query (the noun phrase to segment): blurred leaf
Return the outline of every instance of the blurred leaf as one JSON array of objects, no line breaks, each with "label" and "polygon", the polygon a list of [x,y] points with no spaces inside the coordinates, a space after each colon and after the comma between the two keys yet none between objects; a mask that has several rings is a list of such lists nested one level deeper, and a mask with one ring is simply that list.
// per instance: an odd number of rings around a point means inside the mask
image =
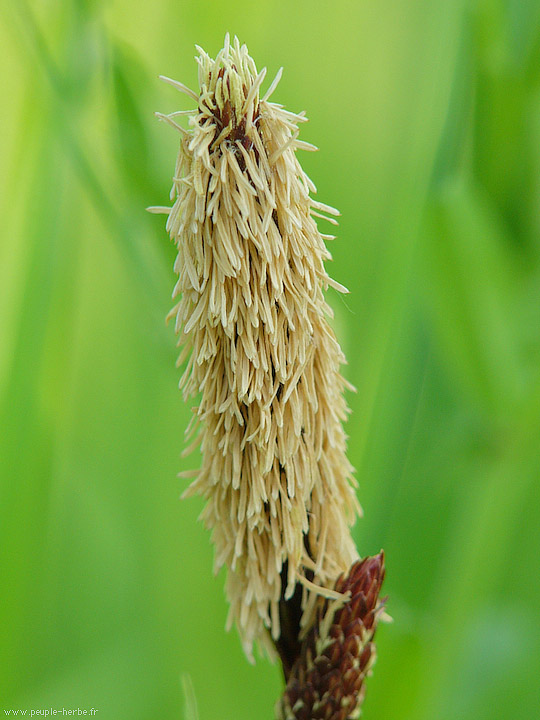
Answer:
[{"label": "blurred leaf", "polygon": [[[49,173],[48,193],[38,191],[42,186],[41,167],[48,167],[52,161],[50,148],[43,141],[37,155],[40,161],[32,174],[30,189],[35,193],[34,216],[27,215],[25,225],[18,233],[30,246],[27,265],[21,279],[24,289],[22,306],[18,320],[10,375],[0,401],[0,426],[4,429],[0,437],[0,468],[5,481],[0,485],[1,506],[4,510],[0,530],[0,577],[9,578],[9,584],[4,587],[1,598],[5,645],[0,647],[0,657],[4,655],[3,665],[7,670],[0,682],[19,680],[25,663],[29,662],[28,616],[32,608],[24,599],[30,597],[33,579],[40,566],[42,549],[41,536],[46,519],[42,512],[42,503],[48,492],[53,454],[53,428],[45,423],[40,403],[39,390],[44,360],[48,319],[55,280],[53,260],[58,236],[53,232],[43,239],[42,223],[52,231],[58,222],[59,206],[53,199],[57,197],[60,184],[57,171]],[[26,650],[18,656],[18,662],[10,662],[9,657],[19,646]],[[19,553],[26,559],[21,564]],[[35,222],[34,217],[40,218],[40,222]]]},{"label": "blurred leaf", "polygon": [[499,414],[512,405],[524,390],[521,372],[519,346],[512,318],[512,309],[515,303],[516,273],[504,235],[504,231],[485,199],[472,184],[456,180],[447,182],[430,203],[426,228],[427,284],[435,315],[436,329],[448,360],[450,371],[458,374],[459,379],[467,385],[469,391],[475,393],[488,410]]},{"label": "blurred leaf", "polygon": [[154,167],[150,160],[150,153],[147,132],[148,123],[153,119],[148,114],[148,104],[143,102],[144,95],[141,80],[146,75],[146,71],[132,50],[128,50],[117,42],[112,47],[112,76],[115,108],[116,134],[115,148],[119,167],[122,171],[124,180],[127,186],[134,189],[143,202],[154,195],[159,181],[152,173]]},{"label": "blurred leaf", "polygon": [[128,212],[120,212],[117,201],[118,191],[103,184],[104,177],[95,170],[88,151],[81,142],[74,121],[75,114],[70,112],[70,97],[66,75],[57,65],[48,47],[44,36],[32,12],[25,0],[21,0],[19,9],[22,16],[23,26],[22,34],[40,58],[45,74],[51,85],[52,94],[50,101],[55,113],[56,122],[53,127],[61,149],[69,158],[85,190],[106,224],[109,228],[112,240],[119,243],[126,257],[139,277],[141,287],[155,299],[158,287],[162,287],[165,283],[167,275],[165,268],[163,248],[145,242],[141,229],[149,224],[143,207],[137,207]]},{"label": "blurred leaf", "polygon": [[[437,614],[438,622],[436,628],[425,628],[429,639],[426,644],[423,668],[418,675],[424,692],[416,705],[406,717],[424,720],[435,717],[452,717],[445,712],[454,689],[452,681],[455,670],[461,662],[469,627],[469,617],[478,613],[501,579],[505,592],[505,602],[514,595],[515,588],[511,583],[512,552],[506,552],[515,528],[520,526],[520,508],[532,485],[537,481],[540,462],[540,449],[537,430],[540,426],[540,381],[524,401],[506,435],[500,438],[498,450],[487,467],[483,469],[483,478],[463,489],[463,499],[454,519],[454,527],[448,541],[445,560],[441,568],[437,590],[432,600],[433,612]],[[519,552],[519,546],[513,551]]]}]

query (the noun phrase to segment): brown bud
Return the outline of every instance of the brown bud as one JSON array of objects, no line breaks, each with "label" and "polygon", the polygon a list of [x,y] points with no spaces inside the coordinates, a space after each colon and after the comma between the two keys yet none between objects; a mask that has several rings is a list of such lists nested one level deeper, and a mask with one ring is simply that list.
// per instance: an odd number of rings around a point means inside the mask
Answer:
[{"label": "brown bud", "polygon": [[382,550],[378,555],[353,563],[348,575],[338,578],[334,589],[340,593],[350,595],[350,600],[336,607],[338,601],[326,600],[321,603],[314,624],[302,643],[300,654],[292,667],[284,693],[278,705],[277,714],[279,720],[352,720],[358,717],[364,693],[364,679],[370,672],[375,659],[375,647],[373,641],[377,623],[385,602],[379,595],[384,578],[384,554]]}]

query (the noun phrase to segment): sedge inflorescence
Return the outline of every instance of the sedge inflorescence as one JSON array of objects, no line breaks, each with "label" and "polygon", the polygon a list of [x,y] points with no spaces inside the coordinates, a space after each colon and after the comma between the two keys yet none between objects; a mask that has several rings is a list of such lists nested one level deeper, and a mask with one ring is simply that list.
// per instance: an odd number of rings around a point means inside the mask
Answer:
[{"label": "sedge inflorescence", "polygon": [[[323,264],[330,256],[314,218],[338,215],[337,211],[309,197],[316,189],[295,158],[297,149],[316,149],[298,139],[298,125],[307,119],[269,100],[280,75],[261,97],[265,70],[259,74],[245,46],[227,41],[215,59],[198,49],[198,93],[177,82],[166,79],[198,104],[194,110],[158,116],[182,132],[171,194],[173,208],[155,208],[169,214],[167,228],[178,249],[175,270],[179,277],[172,296],[178,300],[171,312],[182,349],[178,363],[187,362],[180,384],[185,397],[200,396],[188,434],[194,448],[200,443],[201,466],[185,495],[201,494],[207,501],[202,515],[215,543],[215,568],[227,567],[226,593],[230,602],[230,621],[236,623],[249,657],[255,640],[269,647],[280,635],[280,606],[301,584],[301,627],[309,628],[320,596],[335,597],[334,582],[358,557],[349,529],[359,511],[343,427],[348,412],[343,393],[347,385],[339,370],[344,358],[328,319],[332,315],[323,295],[328,286],[346,290],[328,277]],[[182,113],[189,117],[187,130],[176,121]]]},{"label": "sedge inflorescence", "polygon": [[370,674],[377,655],[373,641],[378,621],[383,613],[385,600],[381,600],[379,596],[385,573],[383,552],[377,555],[355,562],[347,574],[338,578],[334,589],[350,597],[346,603],[337,600],[320,602],[315,621],[303,641],[298,655],[292,667],[286,674],[287,684],[284,692],[276,708],[278,720],[354,720],[360,716],[360,708],[365,690],[365,677]]}]

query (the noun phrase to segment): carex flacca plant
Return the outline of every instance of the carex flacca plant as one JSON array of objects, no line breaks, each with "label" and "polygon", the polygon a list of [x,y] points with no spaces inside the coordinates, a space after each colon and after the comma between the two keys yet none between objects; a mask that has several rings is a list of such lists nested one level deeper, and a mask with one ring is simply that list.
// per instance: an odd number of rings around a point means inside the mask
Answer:
[{"label": "carex flacca plant", "polygon": [[177,130],[181,137],[171,193],[172,207],[154,207],[149,210],[168,214],[167,229],[178,250],[174,269],[179,278],[172,293],[176,303],[170,312],[181,348],[178,364],[185,367],[180,383],[185,398],[199,398],[188,431],[188,451],[200,447],[201,465],[185,495],[200,494],[207,500],[202,516],[215,544],[215,570],[227,567],[226,593],[230,606],[228,625],[236,624],[248,659],[252,660],[254,643],[281,659],[287,687],[276,707],[277,718],[324,718],[336,720],[357,717],[365,678],[374,660],[373,634],[383,605],[378,596],[384,576],[383,554],[361,561],[349,531],[360,511],[343,428],[348,412],[343,392],[350,387],[339,371],[345,360],[330,323],[332,313],[323,295],[330,285],[340,292],[347,290],[328,276],[323,263],[330,257],[324,242],[333,237],[319,232],[316,217],[336,223],[337,210],[313,199],[316,188],[298,162],[296,151],[317,149],[297,137],[306,115],[292,113],[270,100],[282,71],[264,92],[265,69],[259,73],[245,46],[228,38],[214,60],[199,48],[197,92],[170,78],[161,78],[193,100],[194,108],[157,116]]}]

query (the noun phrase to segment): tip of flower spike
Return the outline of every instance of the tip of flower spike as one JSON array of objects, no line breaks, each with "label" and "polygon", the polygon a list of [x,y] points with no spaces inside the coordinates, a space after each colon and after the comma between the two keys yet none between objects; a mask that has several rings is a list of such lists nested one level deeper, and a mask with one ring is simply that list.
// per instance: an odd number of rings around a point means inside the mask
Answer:
[{"label": "tip of flower spike", "polygon": [[362,560],[358,561],[351,567],[347,576],[341,576],[336,583],[335,589],[340,593],[350,592],[353,598],[360,594],[365,595],[368,603],[374,607],[385,576],[384,555],[383,550],[380,553],[374,556],[367,557]]},{"label": "tip of flower spike", "polygon": [[213,123],[216,131],[210,142],[215,149],[225,142],[234,144],[241,143],[248,152],[253,145],[253,138],[250,129],[259,123],[259,91],[266,73],[266,68],[258,73],[254,62],[249,55],[245,45],[241,46],[236,35],[231,46],[229,33],[227,33],[223,48],[213,61],[204,51],[199,50],[200,54],[198,59],[200,94],[198,98],[199,107],[208,130]]}]

